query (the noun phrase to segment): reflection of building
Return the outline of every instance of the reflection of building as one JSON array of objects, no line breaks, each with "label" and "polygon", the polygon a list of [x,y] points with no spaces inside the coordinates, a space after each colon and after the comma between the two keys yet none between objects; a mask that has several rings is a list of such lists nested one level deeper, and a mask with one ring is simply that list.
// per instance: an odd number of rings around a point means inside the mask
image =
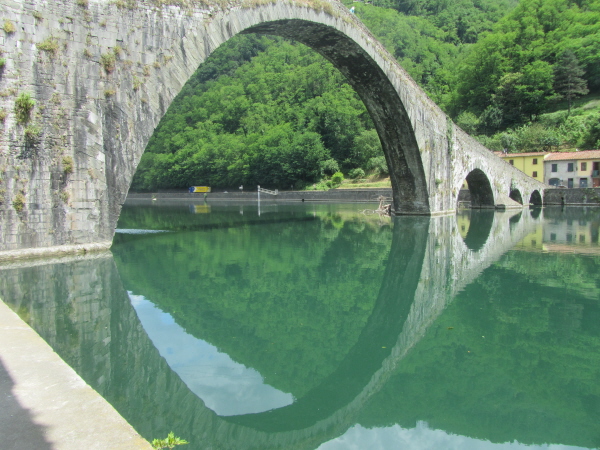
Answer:
[{"label": "reflection of building", "polygon": [[[536,230],[526,236],[513,248],[516,250],[587,254],[594,255],[600,255],[600,216],[594,215],[586,217],[571,218],[567,217],[553,218],[548,217],[537,225]],[[465,240],[471,224],[471,214],[463,213],[456,216],[459,233]]]},{"label": "reflection of building", "polygon": [[539,181],[544,182],[544,159],[548,153],[544,152],[514,153],[495,152],[495,154],[526,174]]},{"label": "reflection of building", "polygon": [[575,188],[600,187],[600,150],[592,150],[588,151],[583,151],[560,153],[552,153],[547,155],[544,161],[545,171],[544,182],[553,186],[563,186],[569,188]]},{"label": "reflection of building", "polygon": [[581,244],[585,245],[594,244],[598,244],[598,236],[599,224],[595,221],[589,221],[585,219],[567,219],[563,220],[547,221],[544,225],[544,242],[549,243],[572,244]]},{"label": "reflection of building", "polygon": [[544,243],[543,229],[543,225],[540,223],[536,228],[534,232],[529,234],[522,239],[515,247],[515,249],[532,250],[543,250],[544,248],[543,241]]}]

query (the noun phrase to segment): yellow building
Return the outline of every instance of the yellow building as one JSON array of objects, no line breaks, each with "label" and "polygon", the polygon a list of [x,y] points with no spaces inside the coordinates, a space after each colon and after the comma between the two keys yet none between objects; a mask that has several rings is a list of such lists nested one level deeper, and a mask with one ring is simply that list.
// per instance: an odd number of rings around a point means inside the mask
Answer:
[{"label": "yellow building", "polygon": [[544,159],[550,153],[544,152],[514,153],[495,152],[495,154],[511,164],[526,174],[541,182],[544,182]]}]

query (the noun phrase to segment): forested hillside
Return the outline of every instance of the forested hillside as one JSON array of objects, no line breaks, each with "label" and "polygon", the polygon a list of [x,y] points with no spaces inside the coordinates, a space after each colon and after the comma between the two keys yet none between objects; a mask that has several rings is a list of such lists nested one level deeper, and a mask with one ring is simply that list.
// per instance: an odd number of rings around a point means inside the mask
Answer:
[{"label": "forested hillside", "polygon": [[[434,0],[382,1],[371,4],[346,2],[408,72],[459,125],[493,149],[526,150],[557,149],[567,147],[591,148],[600,146],[600,100],[583,108],[576,102],[579,96],[600,91],[600,0],[502,0],[458,1]],[[149,144],[133,182],[133,189],[181,188],[198,184],[229,188],[241,184],[280,188],[327,188],[323,180],[340,171],[353,178],[387,173],[378,138],[363,104],[336,69],[316,53],[298,43],[258,36],[238,36],[219,48],[188,82],[161,122]]]}]

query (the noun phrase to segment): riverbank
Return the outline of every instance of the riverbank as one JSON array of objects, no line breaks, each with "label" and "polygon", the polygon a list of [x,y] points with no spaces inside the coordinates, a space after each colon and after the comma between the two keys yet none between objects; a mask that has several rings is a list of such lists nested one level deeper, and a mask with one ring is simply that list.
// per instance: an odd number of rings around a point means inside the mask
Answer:
[{"label": "riverbank", "polygon": [[[326,191],[279,191],[277,196],[261,193],[261,201],[299,201],[367,203],[378,202],[379,197],[382,196],[391,201],[392,197],[392,188],[361,188],[359,189],[333,189]],[[549,187],[543,191],[543,205],[600,206],[600,188],[555,188]],[[154,193],[129,193],[127,198],[133,200],[145,200],[149,199],[183,201],[204,201],[204,193],[191,193],[183,191],[169,191]],[[257,191],[249,192],[224,192],[209,192],[206,197],[206,201],[257,201],[258,195]],[[458,202],[468,202],[470,199],[469,190],[460,190]],[[528,199],[523,199],[524,204],[528,204]]]},{"label": "riverbank", "polygon": [[[383,196],[391,201],[392,197],[392,188],[366,188],[364,189],[333,189],[326,191],[279,191],[277,195],[272,195],[262,192],[260,195],[261,201],[301,201],[365,203],[379,202],[379,197]],[[208,193],[205,198],[203,193],[193,193],[178,191],[171,192],[147,193],[129,193],[126,199],[146,199],[167,200],[202,201],[206,198],[207,201],[249,201],[256,202],[259,194],[255,191],[251,192],[214,192]]]},{"label": "riverbank", "polygon": [[137,433],[118,413],[115,409],[94,390],[70,367],[60,358],[44,340],[0,299],[0,388],[0,432],[3,450],[136,450],[149,450],[153,447]]}]

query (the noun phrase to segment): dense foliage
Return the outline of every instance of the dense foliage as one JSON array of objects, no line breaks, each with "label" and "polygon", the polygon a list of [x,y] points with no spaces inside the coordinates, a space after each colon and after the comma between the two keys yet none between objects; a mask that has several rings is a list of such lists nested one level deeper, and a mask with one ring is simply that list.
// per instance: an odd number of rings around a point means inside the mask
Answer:
[{"label": "dense foliage", "polygon": [[[133,187],[137,189],[176,187],[204,184],[219,187],[242,185],[284,188],[298,188],[319,181],[324,174],[331,175],[341,169],[345,172],[357,167],[368,168],[370,159],[382,155],[379,140],[364,106],[337,70],[316,53],[302,45],[261,37],[237,37],[232,44],[216,51],[209,68],[202,68],[192,79],[192,86],[184,89],[161,123],[148,146],[147,154],[140,164]],[[224,65],[230,67],[234,58],[231,53],[239,46],[249,55],[258,52],[249,62],[215,79],[204,81],[211,71]]]},{"label": "dense foliage", "polygon": [[[347,2],[356,8],[356,14],[438,104],[450,114],[460,126],[494,150],[550,150],[569,147],[592,148],[600,146],[600,114],[597,102],[584,108],[575,100],[589,90],[593,94],[600,90],[600,0],[492,0],[448,2],[444,0],[383,0],[370,4]],[[339,171],[357,178],[372,174],[385,174],[386,166],[377,134],[362,102],[332,65],[311,50],[299,44],[273,38],[239,35],[221,47],[202,65],[175,100],[151,140],[134,179],[133,188],[139,190],[207,185],[215,187],[262,186],[288,189],[309,187]]]}]

